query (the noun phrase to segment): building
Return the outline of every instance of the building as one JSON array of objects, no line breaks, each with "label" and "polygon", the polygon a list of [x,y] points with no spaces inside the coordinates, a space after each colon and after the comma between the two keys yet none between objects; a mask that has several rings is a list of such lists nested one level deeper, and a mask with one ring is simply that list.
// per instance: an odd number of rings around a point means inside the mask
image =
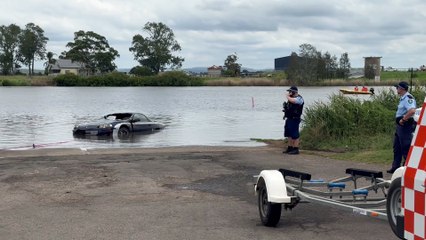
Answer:
[{"label": "building", "polygon": [[81,74],[84,70],[84,64],[80,62],[73,62],[72,60],[68,59],[57,59],[54,63],[49,65],[49,75],[57,75],[71,73],[77,75]]},{"label": "building", "polygon": [[208,74],[208,76],[215,77],[220,77],[222,73],[223,69],[223,67],[222,66],[218,66],[214,65],[210,67],[207,70]]},{"label": "building", "polygon": [[285,56],[287,57],[275,58],[274,63],[274,70],[277,71],[284,71],[288,69],[290,65],[291,60],[291,56]]},{"label": "building", "polygon": [[365,61],[364,62],[364,71],[366,76],[369,71],[369,70],[374,71],[374,78],[376,81],[380,81],[381,67],[381,60],[379,60],[383,57],[364,57]]}]

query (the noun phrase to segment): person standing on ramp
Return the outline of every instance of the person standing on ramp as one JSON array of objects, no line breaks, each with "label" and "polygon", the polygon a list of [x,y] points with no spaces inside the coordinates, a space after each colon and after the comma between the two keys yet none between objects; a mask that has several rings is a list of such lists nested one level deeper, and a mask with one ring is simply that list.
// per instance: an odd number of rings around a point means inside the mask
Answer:
[{"label": "person standing on ramp", "polygon": [[284,117],[285,121],[284,130],[284,137],[287,137],[288,141],[288,145],[287,150],[283,151],[283,153],[294,154],[299,154],[299,138],[300,136],[299,127],[301,120],[302,110],[303,112],[304,101],[301,95],[298,94],[298,89],[296,86],[292,86],[287,90],[288,94],[285,96],[288,102],[284,102],[284,108],[283,110],[285,114]]}]

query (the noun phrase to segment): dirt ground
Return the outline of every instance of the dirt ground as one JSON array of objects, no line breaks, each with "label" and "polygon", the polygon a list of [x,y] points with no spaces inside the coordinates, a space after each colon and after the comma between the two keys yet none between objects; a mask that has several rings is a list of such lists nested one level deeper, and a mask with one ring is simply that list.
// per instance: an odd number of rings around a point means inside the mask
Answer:
[{"label": "dirt ground", "polygon": [[[389,166],[333,160],[303,153],[296,156],[283,154],[280,148],[266,146],[245,148],[227,147],[187,147],[140,149],[38,149],[22,151],[0,151],[0,239],[159,239],[347,239],[396,239],[386,221],[353,214],[347,211],[313,203],[301,203],[291,211],[283,211],[279,225],[274,228],[265,227],[261,224],[253,188],[254,178],[262,169],[286,168],[311,173],[314,178],[330,179],[345,176],[345,169],[351,167],[384,171]],[[385,178],[391,177],[385,173]]]}]

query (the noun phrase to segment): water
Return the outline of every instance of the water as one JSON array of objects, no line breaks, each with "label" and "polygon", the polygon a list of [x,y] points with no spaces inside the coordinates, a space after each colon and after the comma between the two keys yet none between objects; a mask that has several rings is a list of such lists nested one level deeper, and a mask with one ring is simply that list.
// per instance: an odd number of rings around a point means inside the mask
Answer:
[{"label": "water", "polygon": [[[220,146],[257,146],[262,144],[249,139],[255,138],[270,139],[283,139],[282,105],[286,88],[282,87],[0,87],[0,99],[1,103],[0,120],[0,149],[20,149],[31,148],[34,143],[36,147],[59,148],[77,148],[154,147],[199,145]],[[156,133],[145,135],[139,135],[127,140],[90,138],[82,139],[73,137],[72,132],[73,126],[78,123],[95,120],[106,114],[115,112],[142,112],[154,120],[166,124],[166,128]],[[300,87],[299,92],[305,98],[305,108],[317,101],[327,102],[329,94],[338,93],[339,87]]]}]

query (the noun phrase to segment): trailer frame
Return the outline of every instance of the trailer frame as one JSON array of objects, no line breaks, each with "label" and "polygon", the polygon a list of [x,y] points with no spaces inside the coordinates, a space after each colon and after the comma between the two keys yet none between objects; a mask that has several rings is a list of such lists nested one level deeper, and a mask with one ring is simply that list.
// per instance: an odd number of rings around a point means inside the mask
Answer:
[{"label": "trailer frame", "polygon": [[[387,220],[388,220],[386,207],[387,195],[387,190],[390,186],[391,180],[384,180],[382,172],[353,168],[348,168],[346,171],[347,176],[338,178],[328,181],[322,179],[312,180],[310,174],[302,172],[287,169],[269,170],[263,170],[256,176],[257,180],[254,186],[258,201],[259,212],[262,223],[266,226],[276,226],[280,219],[282,209],[291,209],[297,206],[301,202],[314,202],[350,211],[356,214]],[[368,184],[360,186],[359,179],[365,179]]]}]

